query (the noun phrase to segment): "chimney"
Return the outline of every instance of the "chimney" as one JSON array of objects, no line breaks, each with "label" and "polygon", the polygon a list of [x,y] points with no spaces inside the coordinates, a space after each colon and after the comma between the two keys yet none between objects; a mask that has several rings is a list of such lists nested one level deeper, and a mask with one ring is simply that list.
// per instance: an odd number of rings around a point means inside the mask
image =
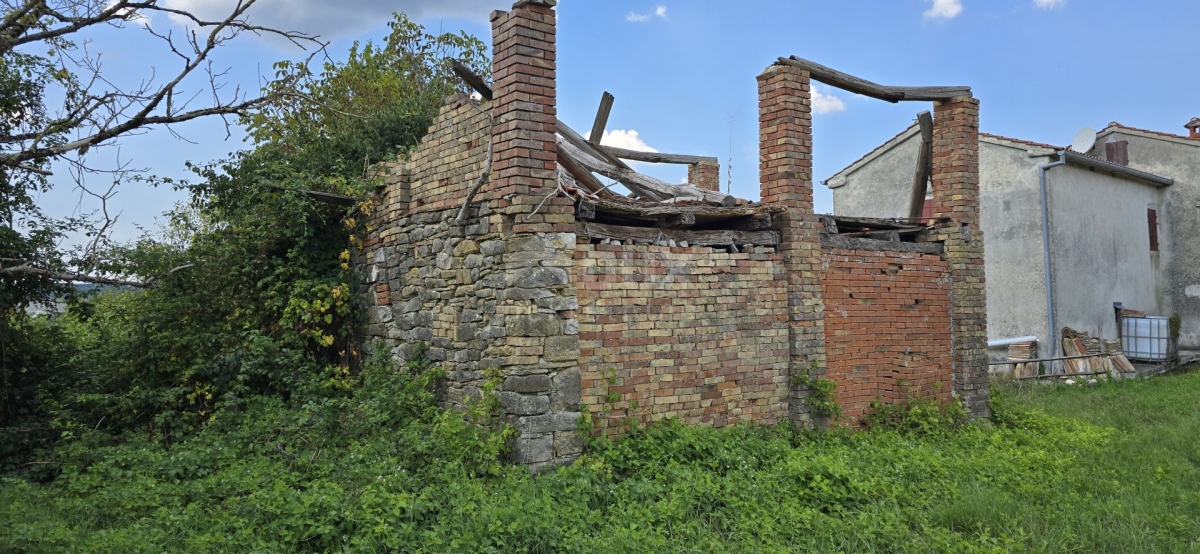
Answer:
[{"label": "chimney", "polygon": [[1190,138],[1200,140],[1200,117],[1197,117],[1188,122],[1185,126],[1190,132]]}]

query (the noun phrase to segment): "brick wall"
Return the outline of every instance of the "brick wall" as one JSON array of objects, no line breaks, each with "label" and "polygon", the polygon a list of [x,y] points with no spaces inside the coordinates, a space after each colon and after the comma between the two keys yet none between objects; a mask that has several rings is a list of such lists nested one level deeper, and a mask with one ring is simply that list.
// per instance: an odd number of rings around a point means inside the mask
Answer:
[{"label": "brick wall", "polygon": [[578,245],[572,279],[578,292],[578,310],[583,399],[599,431],[614,435],[627,418],[642,423],[674,416],[687,423],[722,426],[737,421],[776,423],[787,416],[787,372],[789,362],[787,284],[782,256],[765,247],[734,254],[708,248],[679,248],[652,246]]},{"label": "brick wall", "polygon": [[688,165],[688,182],[699,188],[719,192],[720,190],[720,167],[719,163],[703,162]]},{"label": "brick wall", "polygon": [[932,205],[933,217],[948,217],[952,220],[928,238],[944,244],[953,284],[951,315],[953,321],[954,389],[968,413],[978,417],[987,417],[990,413],[987,357],[986,300],[984,266],[984,238],[979,225],[979,101],[970,97],[961,97],[935,104],[932,189]]},{"label": "brick wall", "polygon": [[912,253],[826,249],[824,255],[825,271],[822,278],[827,365],[826,377],[837,382],[836,398],[845,417],[853,421],[869,413],[871,401],[878,400],[888,404],[914,397],[932,397],[949,401],[953,380],[951,347],[950,280],[948,263],[941,256]]},{"label": "brick wall", "polygon": [[[785,208],[780,223],[782,242],[779,249],[784,256],[787,277],[791,359],[789,375],[807,375],[814,378],[822,377],[825,365],[823,314],[819,266],[821,261],[820,224],[813,207],[811,104],[810,78],[808,72],[786,65],[774,65],[758,76],[760,132],[760,190],[762,202]],[[810,391],[796,385],[791,392],[790,416],[797,424],[805,424],[812,418],[806,401]]]},{"label": "brick wall", "polygon": [[409,210],[413,213],[441,210],[460,207],[467,190],[479,177],[485,167],[488,144],[490,137],[489,121],[490,107],[487,103],[477,103],[462,95],[450,98],[442,109],[418,147],[413,152],[408,163],[387,165],[393,168],[404,167],[404,185],[387,187],[390,194],[385,206],[389,210]]}]

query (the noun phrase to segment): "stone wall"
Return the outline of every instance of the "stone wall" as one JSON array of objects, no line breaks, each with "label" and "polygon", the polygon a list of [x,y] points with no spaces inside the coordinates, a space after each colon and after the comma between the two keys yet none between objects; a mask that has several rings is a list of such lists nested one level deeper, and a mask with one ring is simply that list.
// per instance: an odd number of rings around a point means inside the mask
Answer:
[{"label": "stone wall", "polygon": [[748,252],[730,254],[726,249],[579,244],[572,279],[579,296],[578,316],[584,405],[590,410],[597,432],[615,435],[628,419],[641,424],[672,416],[686,423],[722,426],[739,420],[774,424],[787,417],[788,369],[789,364],[787,287],[782,256],[769,248],[753,248]]},{"label": "stone wall", "polygon": [[825,321],[827,368],[826,377],[837,382],[836,399],[847,419],[852,422],[869,413],[873,400],[890,404],[916,396],[949,401],[953,380],[953,366],[950,311],[951,305],[949,268],[945,259],[938,255],[895,252],[825,249],[824,254],[825,269],[822,280]]},{"label": "stone wall", "polygon": [[[372,306],[366,339],[385,345],[400,362],[406,360],[418,344],[429,345],[428,356],[447,370],[450,406],[461,406],[478,396],[488,380],[498,384],[497,393],[506,418],[519,432],[514,451],[515,461],[534,469],[576,458],[583,446],[576,432],[581,414],[577,301],[566,271],[573,265],[575,245],[573,206],[563,199],[549,199],[536,214],[533,209],[556,187],[554,53],[554,14],[551,1],[523,0],[512,11],[493,13],[495,94],[492,103],[477,103],[462,96],[451,99],[407,162],[381,166],[384,188],[378,196],[360,258],[365,281],[363,290]],[[485,168],[490,143],[493,163],[489,182],[469,208],[463,225],[455,221],[469,189]]]}]

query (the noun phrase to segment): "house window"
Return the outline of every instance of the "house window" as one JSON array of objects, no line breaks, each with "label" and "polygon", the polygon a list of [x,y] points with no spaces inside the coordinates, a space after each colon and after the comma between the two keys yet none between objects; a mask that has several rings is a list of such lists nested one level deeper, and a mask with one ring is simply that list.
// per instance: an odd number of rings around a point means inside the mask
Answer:
[{"label": "house window", "polygon": [[1159,249],[1158,230],[1157,211],[1154,209],[1147,209],[1147,216],[1150,244],[1150,250],[1156,253]]}]

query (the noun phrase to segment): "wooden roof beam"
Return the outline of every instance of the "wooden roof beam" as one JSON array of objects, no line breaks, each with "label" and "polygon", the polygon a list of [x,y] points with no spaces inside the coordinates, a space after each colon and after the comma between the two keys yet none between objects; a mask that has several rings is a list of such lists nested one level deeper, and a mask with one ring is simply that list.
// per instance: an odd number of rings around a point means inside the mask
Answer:
[{"label": "wooden roof beam", "polygon": [[638,151],[608,146],[602,147],[615,157],[623,159],[652,163],[660,163],[689,165],[701,163],[710,163],[715,164],[719,163],[718,158],[714,157],[675,154],[657,153]]},{"label": "wooden roof beam", "polygon": [[451,59],[452,70],[469,86],[478,93],[484,100],[491,101],[494,95],[493,90],[482,77],[476,74],[462,62],[456,59]]},{"label": "wooden roof beam", "polygon": [[885,86],[850,75],[796,56],[780,58],[778,63],[795,67],[808,71],[812,79],[851,92],[895,103],[902,101],[942,101],[964,96],[971,96],[971,88],[966,86],[938,86],[916,87]]},{"label": "wooden roof beam", "polygon": [[590,142],[598,144],[600,143],[608,121],[615,98],[615,97],[607,91],[603,93],[594,124],[589,137]]}]

